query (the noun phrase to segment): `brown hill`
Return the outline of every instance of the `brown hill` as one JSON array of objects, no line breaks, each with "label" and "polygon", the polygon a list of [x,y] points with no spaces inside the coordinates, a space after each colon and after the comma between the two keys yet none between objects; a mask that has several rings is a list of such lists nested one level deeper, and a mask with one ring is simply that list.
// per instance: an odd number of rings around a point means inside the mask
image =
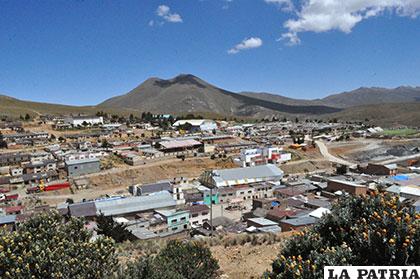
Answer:
[{"label": "brown hill", "polygon": [[148,111],[160,113],[170,113],[177,114],[209,112],[229,116],[247,116],[264,115],[276,113],[314,115],[337,112],[341,109],[318,105],[292,105],[256,98],[227,91],[210,84],[193,75],[180,75],[172,79],[166,80],[155,78],[150,78],[143,83],[126,94],[109,99],[99,104],[100,107],[117,108],[128,108],[143,111]]}]

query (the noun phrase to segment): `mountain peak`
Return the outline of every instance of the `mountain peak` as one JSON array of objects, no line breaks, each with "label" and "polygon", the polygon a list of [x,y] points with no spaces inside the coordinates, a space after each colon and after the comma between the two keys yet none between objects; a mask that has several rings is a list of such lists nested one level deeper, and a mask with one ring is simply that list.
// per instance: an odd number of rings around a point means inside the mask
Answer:
[{"label": "mountain peak", "polygon": [[181,74],[171,79],[166,80],[162,79],[158,79],[154,80],[154,85],[158,86],[162,88],[166,88],[176,84],[187,85],[191,85],[196,86],[200,88],[206,88],[207,84],[203,81],[197,77],[191,74]]}]

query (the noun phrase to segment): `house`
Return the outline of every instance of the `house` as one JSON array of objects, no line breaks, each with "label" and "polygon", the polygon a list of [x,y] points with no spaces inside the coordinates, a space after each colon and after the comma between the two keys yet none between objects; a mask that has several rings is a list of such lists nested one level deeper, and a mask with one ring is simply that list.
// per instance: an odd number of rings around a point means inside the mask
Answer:
[{"label": "house", "polygon": [[283,171],[276,166],[272,164],[267,164],[258,166],[242,168],[224,169],[218,170],[214,170],[210,172],[206,172],[200,177],[200,181],[205,185],[209,184],[218,187],[223,187],[260,182],[276,181],[280,181],[283,176]]},{"label": "house", "polygon": [[75,160],[65,162],[66,168],[69,177],[70,176],[79,176],[93,173],[101,171],[100,170],[100,160],[96,158],[89,158],[85,159]]},{"label": "house", "polygon": [[283,152],[282,148],[274,147],[263,147],[265,148],[242,149],[240,155],[239,160],[242,167],[247,167],[265,164],[269,163],[271,164],[275,164],[291,160],[291,154],[289,153]]},{"label": "house", "polygon": [[94,201],[88,201],[90,202],[77,203],[68,205],[68,213],[70,216],[77,217],[86,217],[84,218],[94,217],[97,215],[97,211],[96,206]]},{"label": "house", "polygon": [[0,216],[0,230],[2,229],[4,230],[11,231],[14,229],[16,222],[17,215],[6,215],[4,216]]},{"label": "house", "polygon": [[45,161],[37,161],[29,163],[24,165],[25,173],[30,174],[44,172],[50,171],[54,171],[57,169],[57,165],[55,161],[56,160],[47,160]]},{"label": "house", "polygon": [[198,205],[193,205],[186,208],[186,210],[190,212],[190,214],[189,221],[191,226],[201,226],[207,221],[210,219],[209,207],[207,205],[201,204],[196,204]]},{"label": "house", "polygon": [[367,167],[363,170],[364,173],[372,175],[396,175],[397,171],[397,164],[384,164],[368,163]]},{"label": "house", "polygon": [[278,207],[277,207],[268,211],[266,215],[266,218],[275,222],[280,223],[282,220],[290,218],[294,218],[298,213],[302,211],[303,210],[295,209],[282,209]]},{"label": "house", "polygon": [[18,165],[19,164],[23,162],[27,162],[30,161],[31,155],[27,153],[3,153],[5,154],[0,154],[0,166]]},{"label": "house", "polygon": [[23,175],[23,168],[19,167],[13,167],[15,168],[10,168],[10,175],[16,177],[16,176],[20,176]]},{"label": "house", "polygon": [[215,121],[206,119],[191,119],[187,120],[180,120],[176,121],[173,125],[173,127],[180,129],[188,125],[190,125],[192,131],[211,131],[217,129],[217,124]]},{"label": "house", "polygon": [[124,198],[115,198],[111,199],[99,200],[95,201],[95,205],[97,210],[97,214],[103,214],[106,216],[114,216],[135,217],[137,213],[148,212],[153,211],[159,209],[171,209],[176,207],[176,203],[171,194],[167,191],[163,191],[152,195],[142,196],[136,196]]},{"label": "house", "polygon": [[319,219],[322,218],[323,215],[329,214],[332,212],[327,208],[320,207],[316,209],[309,214],[309,216]]},{"label": "house", "polygon": [[71,125],[74,127],[86,125],[94,125],[103,124],[103,117],[101,116],[98,117],[94,116],[72,116],[64,119],[64,123],[67,124]]},{"label": "house", "polygon": [[16,142],[26,140],[44,139],[44,140],[48,139],[49,134],[46,132],[26,132],[28,133],[23,133],[9,134],[3,135],[3,139],[7,141],[12,141]]},{"label": "house", "polygon": [[59,178],[57,171],[48,171],[46,172],[41,172],[33,174],[24,174],[21,176],[10,178],[10,183],[13,184],[23,183],[27,185],[40,183],[41,181],[45,182],[49,182],[55,180]]},{"label": "house", "polygon": [[202,143],[193,139],[186,139],[182,140],[177,140],[163,141],[159,143],[161,151],[166,153],[173,152],[178,152],[197,149],[201,147]]},{"label": "house", "polygon": [[289,219],[285,219],[280,221],[280,226],[283,232],[291,231],[296,230],[302,230],[307,227],[311,226],[315,223],[317,219],[313,217],[308,216],[305,216],[296,218]]},{"label": "house", "polygon": [[[226,217],[222,216],[214,218],[213,218],[212,222],[210,220],[203,223],[203,228],[209,231],[210,231],[213,225],[213,232],[214,231],[225,229],[230,226],[234,224],[234,222],[230,219]],[[211,227],[211,222],[212,224],[212,225]]]},{"label": "house", "polygon": [[345,180],[343,179],[328,179],[327,186],[327,191],[332,192],[343,191],[350,194],[355,195],[363,195],[367,193],[367,187],[364,185],[358,182]]},{"label": "house", "polygon": [[168,228],[167,229],[168,234],[172,234],[181,232],[188,229],[189,227],[189,220],[190,212],[185,210],[181,211],[179,211],[175,209],[162,209],[160,210],[155,210],[155,213],[159,214],[163,219],[166,223]]},{"label": "house", "polygon": [[275,222],[271,220],[264,218],[251,218],[247,220],[247,226],[250,227],[252,226],[257,228],[274,226],[278,226],[278,223]]},{"label": "house", "polygon": [[173,188],[172,184],[169,182],[159,182],[157,183],[153,183],[141,185],[137,185],[131,186],[129,188],[129,192],[133,194],[135,196],[142,196],[150,194],[159,192],[164,191],[172,192]]}]

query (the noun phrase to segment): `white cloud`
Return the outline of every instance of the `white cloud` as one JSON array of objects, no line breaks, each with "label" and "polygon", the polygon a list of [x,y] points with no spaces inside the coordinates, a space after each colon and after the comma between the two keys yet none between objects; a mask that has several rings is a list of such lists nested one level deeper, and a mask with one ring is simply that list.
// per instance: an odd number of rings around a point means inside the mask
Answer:
[{"label": "white cloud", "polygon": [[269,4],[274,4],[282,8],[283,11],[292,11],[294,8],[293,2],[290,0],[265,0],[263,1]]},{"label": "white cloud", "polygon": [[260,38],[256,37],[251,37],[243,40],[243,41],[227,51],[230,54],[235,54],[239,52],[240,51],[248,49],[257,48],[262,46],[263,42]]},{"label": "white cloud", "polygon": [[[416,17],[420,12],[420,0],[304,0],[302,5],[296,13],[297,19],[290,19],[285,22],[284,27],[288,30],[280,36],[282,40],[287,40],[290,45],[300,44],[299,33],[304,32],[314,32],[318,33],[336,30],[346,33],[350,33],[355,26],[360,22],[368,18],[378,16],[385,12],[390,12],[400,16]],[[265,2],[282,2],[282,0],[265,0]]]},{"label": "white cloud", "polygon": [[157,7],[156,14],[164,19],[165,21],[173,23],[179,23],[183,22],[182,18],[180,14],[171,12],[170,7],[169,7],[165,5],[161,5]]}]

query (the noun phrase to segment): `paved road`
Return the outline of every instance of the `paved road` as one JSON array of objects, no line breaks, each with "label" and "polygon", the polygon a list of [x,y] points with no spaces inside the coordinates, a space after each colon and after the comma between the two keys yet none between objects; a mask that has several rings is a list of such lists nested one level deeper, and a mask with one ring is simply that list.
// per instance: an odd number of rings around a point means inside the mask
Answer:
[{"label": "paved road", "polygon": [[324,158],[329,161],[343,165],[351,166],[355,166],[356,164],[334,156],[335,155],[330,154],[326,145],[321,141],[317,141],[315,142]]}]

